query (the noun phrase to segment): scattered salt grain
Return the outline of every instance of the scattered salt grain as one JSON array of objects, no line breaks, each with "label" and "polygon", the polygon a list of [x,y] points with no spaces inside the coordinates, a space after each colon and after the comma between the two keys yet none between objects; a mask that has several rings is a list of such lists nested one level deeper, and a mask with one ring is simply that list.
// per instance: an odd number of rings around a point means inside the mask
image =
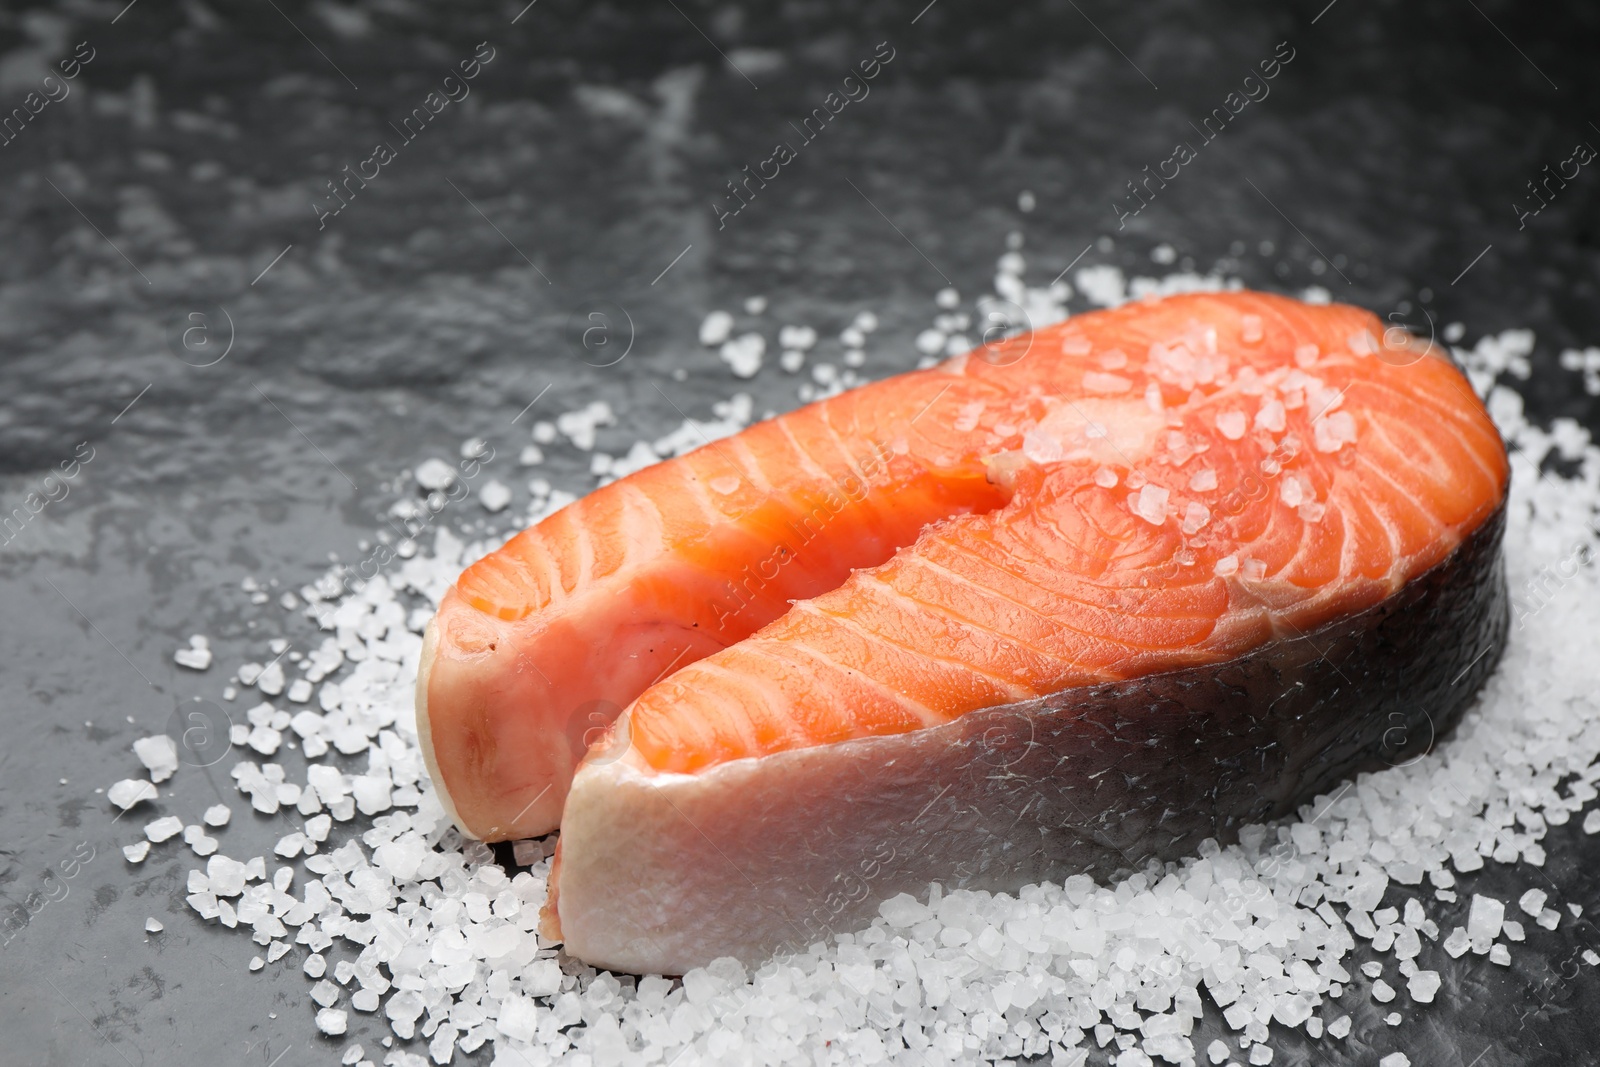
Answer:
[{"label": "scattered salt grain", "polygon": [[1228,440],[1238,440],[1242,439],[1248,427],[1247,419],[1244,413],[1236,410],[1231,410],[1219,414],[1216,418],[1216,426],[1219,432]]},{"label": "scattered salt grain", "polygon": [[112,804],[124,810],[128,810],[137,804],[146,801],[153,801],[159,798],[159,792],[154,784],[145,780],[124,779],[116,783],[106,791],[106,795]]},{"label": "scattered salt grain", "polygon": [[231,818],[231,809],[223,804],[216,804],[206,809],[202,817],[205,824],[212,827],[222,827],[227,825]]},{"label": "scattered salt grain", "polygon": [[332,1036],[342,1035],[346,1032],[348,1016],[346,1011],[330,1008],[324,1008],[316,1013],[316,1025],[322,1033]]},{"label": "scattered salt grain", "polygon": [[1493,940],[1499,936],[1503,922],[1505,908],[1503,902],[1491,897],[1474,894],[1471,901],[1466,932],[1470,941]]},{"label": "scattered salt grain", "polygon": [[1395,1052],[1382,1057],[1378,1062],[1378,1067],[1410,1067],[1411,1060],[1402,1052]]},{"label": "scattered salt grain", "polygon": [[148,917],[145,924],[145,929],[147,933],[158,933],[164,930],[164,925],[159,921],[153,917]]},{"label": "scattered salt grain", "polygon": [[196,671],[203,671],[208,669],[212,663],[213,655],[208,645],[208,639],[202,635],[193,635],[189,640],[189,646],[177,650],[174,654],[174,660],[177,665]]},{"label": "scattered salt grain", "polygon": [[709,313],[701,322],[698,333],[700,344],[709,347],[715,347],[722,344],[730,337],[734,322],[733,316],[726,311],[716,310]]},{"label": "scattered salt grain", "polygon": [[718,357],[728,364],[735,376],[742,379],[752,378],[760,369],[766,347],[765,339],[758,333],[750,332],[721,344]]},{"label": "scattered salt grain", "polygon": [[415,468],[414,476],[419,486],[428,491],[444,491],[453,484],[457,477],[455,465],[436,457],[425,460]]},{"label": "scattered salt grain", "polygon": [[512,497],[511,490],[500,481],[491,479],[482,488],[479,493],[479,502],[484,509],[492,513],[497,513],[503,510],[510,504]]},{"label": "scattered salt grain", "polygon": [[1491,962],[1503,966],[1509,966],[1511,962],[1511,958],[1508,946],[1502,943],[1496,943],[1491,948],[1489,952],[1489,958]]},{"label": "scattered salt grain", "polygon": [[183,822],[175,816],[167,816],[148,823],[145,827],[145,833],[150,842],[161,843],[179,834],[183,829]]},{"label": "scattered salt grain", "polygon": [[1167,507],[1170,493],[1167,489],[1148,483],[1135,494],[1130,494],[1129,506],[1133,513],[1153,525],[1162,525],[1166,520]]},{"label": "scattered salt grain", "polygon": [[171,777],[178,767],[177,748],[172,738],[164,734],[159,734],[134,741],[133,748],[136,756],[149,771],[152,783],[159,783]]},{"label": "scattered salt grain", "polygon": [[131,863],[141,863],[149,853],[150,847],[150,842],[146,840],[122,847],[122,851],[126,860]]}]

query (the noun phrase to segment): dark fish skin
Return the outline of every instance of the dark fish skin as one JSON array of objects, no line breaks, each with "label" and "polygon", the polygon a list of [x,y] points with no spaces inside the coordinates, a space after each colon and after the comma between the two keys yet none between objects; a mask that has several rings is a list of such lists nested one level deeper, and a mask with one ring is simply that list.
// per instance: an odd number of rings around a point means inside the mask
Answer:
[{"label": "dark fish skin", "polygon": [[[908,733],[850,741],[729,764],[705,773],[729,776],[741,804],[735,819],[713,798],[730,793],[667,783],[624,787],[661,789],[672,798],[675,815],[651,831],[654,846],[675,850],[677,875],[646,863],[610,889],[630,916],[627,931],[613,928],[606,963],[629,970],[629,959],[673,959],[684,969],[728,954],[755,962],[776,949],[802,949],[833,931],[859,928],[872,918],[880,901],[903,891],[922,897],[933,880],[951,888],[1007,891],[1084,872],[1102,879],[1153,858],[1180,859],[1208,837],[1230,844],[1244,825],[1280,818],[1348,777],[1418,759],[1454,727],[1500,659],[1510,622],[1501,546],[1505,522],[1503,504],[1447,558],[1375,607],[1223,663],[1081,688],[970,713],[950,723]],[[661,898],[694,900],[690,922],[658,909]]]}]

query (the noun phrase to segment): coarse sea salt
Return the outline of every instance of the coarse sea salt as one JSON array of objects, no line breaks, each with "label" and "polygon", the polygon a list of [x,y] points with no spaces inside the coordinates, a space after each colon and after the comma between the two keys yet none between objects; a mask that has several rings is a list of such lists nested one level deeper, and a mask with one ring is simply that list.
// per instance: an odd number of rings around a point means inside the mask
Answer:
[{"label": "coarse sea salt", "polygon": [[[268,732],[300,741],[291,765],[239,760],[234,785],[295,847],[269,881],[265,860],[212,855],[189,876],[189,906],[204,920],[249,930],[265,952],[248,960],[250,971],[277,964],[297,948],[320,1031],[344,1034],[350,1010],[389,1025],[387,1064],[444,1063],[491,1043],[498,1067],[527,1063],[950,1063],[1038,1057],[1079,1064],[1093,1042],[1110,1050],[1119,1065],[1194,1061],[1201,1055],[1190,1039],[1206,991],[1244,1052],[1213,1041],[1205,1058],[1270,1063],[1276,1027],[1341,1041],[1352,1034],[1352,1015],[1332,1010],[1351,990],[1354,948],[1395,960],[1411,1004],[1432,1003],[1452,958],[1479,951],[1503,965],[1520,933],[1493,897],[1456,901],[1456,882],[1488,863],[1518,866],[1535,885],[1516,903],[1546,931],[1561,924],[1541,871],[1544,835],[1597,799],[1600,706],[1578,667],[1600,622],[1600,583],[1592,566],[1540,580],[1581,543],[1593,554],[1600,452],[1576,424],[1548,430],[1530,424],[1503,374],[1515,379],[1533,338],[1511,330],[1458,353],[1513,447],[1534,462],[1556,453],[1577,467],[1573,477],[1514,478],[1506,544],[1515,622],[1503,663],[1461,725],[1426,756],[1340,786],[1280,824],[1244,828],[1237,844],[1202,843],[1194,857],[1148,864],[1105,885],[1079,875],[1002,894],[932,887],[884,902],[871,926],[750,967],[723,959],[676,979],[615,975],[568,960],[536,927],[549,880],[551,841],[516,842],[511,872],[452,828],[424,772],[410,704],[423,626],[455,576],[516,528],[468,544],[445,526],[370,582],[347,582],[337,570],[299,591],[309,620],[327,635],[315,660],[316,710],[253,709],[246,735],[275,750]],[[1113,266],[1088,266],[1074,276],[1088,303],[1111,305],[1146,294],[1237,287],[1200,274],[1127,279]],[[693,421],[636,451],[643,464],[736,432],[754,415],[749,396],[717,402],[713,421]],[[615,415],[601,401],[535,426],[534,441],[550,445],[560,432],[585,451]],[[1027,287],[1022,256],[1004,259],[996,283],[1043,315],[1062,315],[1063,293]],[[1326,452],[1358,444],[1350,414],[1332,407],[1315,421],[1314,446]],[[965,325],[952,289],[920,349],[937,355]],[[1165,492],[1131,470],[1129,504],[1152,523],[1167,519]],[[531,523],[575,496],[538,478],[529,512],[505,519]],[[720,347],[732,338],[733,316],[714,312],[702,325],[701,342]],[[1264,431],[1278,424],[1277,399],[1246,384]],[[1228,556],[1215,574],[1261,580],[1265,564]],[[238,682],[282,692],[284,677],[247,663]],[[1225,436],[1243,438],[1251,418],[1236,410],[1218,418]],[[112,802],[131,799],[154,784],[129,780],[108,791]],[[785,351],[804,351],[815,341],[786,326],[779,336]],[[455,468],[441,462],[416,480],[447,488]],[[151,841],[184,829],[172,816],[152,823]],[[1189,477],[1193,492],[1215,490],[1215,475]],[[1349,340],[1358,355],[1377,351],[1365,333]],[[816,382],[832,393],[848,386],[845,373]],[[136,863],[151,846],[141,839],[123,850]],[[1377,978],[1374,999],[1396,999],[1394,987]],[[1260,323],[1244,322],[1245,344],[1261,341]],[[1114,488],[1118,475],[1104,469],[1095,481]],[[1383,1067],[1410,1063],[1396,1051]]]}]

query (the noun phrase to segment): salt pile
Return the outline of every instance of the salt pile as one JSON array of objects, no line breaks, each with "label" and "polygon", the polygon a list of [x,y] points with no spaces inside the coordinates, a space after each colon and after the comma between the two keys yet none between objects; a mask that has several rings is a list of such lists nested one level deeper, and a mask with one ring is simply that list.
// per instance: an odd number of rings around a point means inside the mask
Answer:
[{"label": "salt pile", "polygon": [[[516,842],[514,873],[451,827],[424,772],[411,711],[421,629],[459,570],[495,546],[495,539],[467,544],[442,525],[364,584],[335,569],[298,594],[323,636],[304,659],[244,665],[234,681],[260,697],[235,727],[233,781],[252,809],[286,824],[272,856],[237,860],[216,851],[188,875],[188,903],[202,919],[248,932],[261,950],[247,967],[296,966],[308,977],[308,1025],[335,1039],[362,1015],[380,1015],[392,1032],[384,1051],[344,1048],[343,1064],[444,1065],[493,1043],[493,1064],[934,1064],[1046,1057],[1054,1064],[1079,1064],[1098,1046],[1120,1065],[1272,1062],[1273,1024],[1337,1042],[1352,1033],[1351,997],[1394,1005],[1375,1041],[1403,1047],[1443,984],[1439,968],[1471,953],[1505,965],[1525,935],[1517,912],[1549,931],[1564,922],[1543,872],[1547,827],[1564,825],[1597,797],[1600,705],[1579,668],[1600,625],[1600,582],[1593,567],[1600,450],[1570,419],[1546,430],[1528,423],[1508,378],[1526,378],[1532,334],[1512,330],[1457,352],[1517,456],[1506,539],[1515,620],[1504,663],[1454,735],[1420,759],[1345,784],[1281,825],[1247,827],[1233,846],[1207,842],[1182,863],[1152,863],[1108,886],[1079,875],[1006,895],[930,888],[884,902],[873,926],[749,968],[725,959],[676,979],[614,975],[572,961],[536,932],[549,874],[551,841]],[[938,294],[936,320],[917,337],[927,363],[1022,308],[1037,325],[1065,317],[1070,286],[1027,287],[1016,235],[997,266],[996,292],[964,315],[954,289]],[[754,416],[743,393],[716,405],[714,416],[590,465],[601,481],[737,431]],[[1115,267],[1087,266],[1073,280],[1088,303],[1109,306],[1143,294],[1235,287],[1233,280],[1190,274],[1127,281]],[[534,426],[534,441],[591,451],[615,414],[602,402]],[[733,335],[733,315],[713,312],[698,333],[743,378],[761,372],[762,334]],[[1488,862],[1518,866],[1530,888],[1511,905],[1460,884]],[[168,815],[123,850],[131,863],[181,831],[197,855],[212,837]],[[815,328],[788,324],[776,336],[784,371],[797,371],[818,340]],[[857,382],[848,369],[815,362],[801,399],[834,393]],[[1222,1012],[1231,1037],[1198,1050],[1191,1036],[1206,999]],[[535,521],[574,497],[537,478],[521,522]],[[109,790],[118,808],[158,800],[153,782],[127,779]],[[432,459],[414,472],[424,490],[446,489],[455,469]],[[878,321],[864,312],[840,338],[845,351],[859,353]],[[140,761],[155,775],[169,772],[167,750],[141,741]],[[1152,522],[1165,506],[1145,487],[1131,499]],[[1573,478],[1538,475],[1551,455],[1576,466]],[[221,834],[231,813],[218,804],[202,820]],[[1352,973],[1356,943],[1380,958]],[[1406,1053],[1380,1050],[1384,1067],[1405,1067]],[[482,503],[495,514],[507,505],[497,491]],[[544,453],[531,445],[521,462],[537,466]],[[305,756],[278,761],[290,739]]]}]

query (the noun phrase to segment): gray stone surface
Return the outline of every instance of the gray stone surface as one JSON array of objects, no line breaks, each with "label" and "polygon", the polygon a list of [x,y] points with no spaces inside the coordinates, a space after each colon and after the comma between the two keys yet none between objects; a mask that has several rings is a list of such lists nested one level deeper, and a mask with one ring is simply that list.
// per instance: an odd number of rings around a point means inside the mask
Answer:
[{"label": "gray stone surface", "polygon": [[[294,589],[374,532],[397,474],[478,434],[497,447],[496,473],[527,498],[512,458],[526,438],[525,405],[553,414],[603,397],[622,417],[601,443],[617,451],[744,387],[764,410],[795,405],[795,381],[773,365],[743,384],[694,339],[703,313],[764,293],[769,342],[779,322],[809,322],[825,337],[815,359],[837,359],[837,331],[865,306],[883,318],[866,372],[905,369],[938,287],[984,292],[1008,231],[1023,229],[1034,285],[1081,259],[1156,274],[1149,252],[1165,242],[1187,263],[1295,292],[1312,283],[1418,328],[1461,320],[1470,338],[1515,325],[1538,331],[1532,409],[1600,428],[1597,404],[1555,360],[1562,347],[1600,343],[1594,175],[1584,172],[1520,230],[1514,201],[1579,139],[1594,142],[1593,12],[1497,3],[1017,4],[790,3],[780,6],[493,4],[431,9],[410,0],[363,5],[64,1],[0,13],[0,107],[20,106],[53,63],[87,40],[94,58],[0,153],[0,497],[8,513],[83,441],[94,458],[0,554],[0,889],[10,921],[0,956],[0,1064],[331,1064],[351,1039],[373,1051],[386,1028],[354,1012],[348,1039],[321,1039],[297,967],[248,974],[249,938],[200,923],[182,902],[189,851],[171,841],[134,867],[119,852],[156,813],[197,817],[220,798],[236,809],[222,848],[234,857],[268,853],[281,828],[248,812],[220,764],[181,770],[160,799],[119,819],[100,790],[140,769],[129,748],[197,696],[216,702],[228,674],[274,636],[307,639],[306,620],[240,592],[246,574]],[[1281,1038],[1278,1063],[1368,1062],[1398,1046],[1419,1066],[1592,1063],[1598,985],[1573,958],[1600,936],[1585,920],[1550,934],[1535,928],[1509,971],[1472,956],[1446,966],[1438,1003],[1395,1031],[1365,1002],[1351,1043]],[[717,222],[727,182],[754,165],[884,40],[896,51],[881,76],[740,213]],[[1114,205],[1235,87],[1285,39],[1295,51],[1265,99],[1249,105],[1122,229]],[[346,164],[355,167],[482,41],[495,51],[463,102],[448,105],[324,225],[311,205]],[[1565,899],[1600,909],[1596,846],[1574,824],[1551,831],[1549,872]],[[615,364],[578,340],[598,309],[633,347]],[[201,675],[174,666],[171,655],[195,631],[210,635],[217,664]],[[588,485],[586,456],[552,448],[552,481]],[[1528,874],[1491,867],[1467,885],[1515,898]],[[1018,212],[1020,190],[1037,193],[1033,214]],[[453,520],[485,523],[474,504]]]}]

